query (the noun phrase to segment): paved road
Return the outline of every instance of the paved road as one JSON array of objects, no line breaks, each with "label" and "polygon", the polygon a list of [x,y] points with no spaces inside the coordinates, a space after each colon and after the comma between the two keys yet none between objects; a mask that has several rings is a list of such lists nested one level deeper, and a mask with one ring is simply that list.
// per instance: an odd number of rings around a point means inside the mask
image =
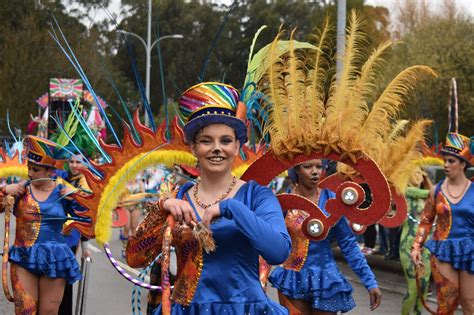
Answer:
[{"label": "paved road", "polygon": [[[98,249],[100,252],[95,253],[91,270],[86,313],[91,315],[124,314],[132,314],[131,301],[131,294],[133,286],[116,272],[112,267],[102,250]],[[404,288],[404,280],[403,276],[394,272],[387,272],[379,270],[375,270],[380,285],[383,293],[383,301],[381,307],[372,314],[385,314],[386,315],[394,314],[400,314],[401,301],[403,296]],[[350,281],[354,288],[354,295],[357,306],[350,314],[366,314],[371,313],[368,307],[368,297],[367,292],[363,286],[357,281],[357,278],[345,264],[341,263],[341,268]],[[3,293],[0,293],[0,314],[13,314],[13,305],[5,300]],[[119,258],[121,245],[118,239],[118,231],[114,231],[112,238],[111,245],[112,250],[115,256]],[[146,308],[146,291],[142,289],[142,301],[141,305],[143,312]],[[0,218],[0,233],[3,242],[3,214]],[[270,298],[276,299],[276,291],[270,288],[269,293]]]}]

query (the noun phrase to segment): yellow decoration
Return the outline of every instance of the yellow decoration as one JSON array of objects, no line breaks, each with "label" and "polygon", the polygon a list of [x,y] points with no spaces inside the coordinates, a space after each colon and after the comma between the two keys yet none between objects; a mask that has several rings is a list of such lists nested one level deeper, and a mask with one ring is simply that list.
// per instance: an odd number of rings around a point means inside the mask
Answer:
[{"label": "yellow decoration", "polygon": [[26,166],[16,166],[6,167],[2,167],[0,162],[0,178],[6,178],[12,176],[19,177],[24,179],[28,179],[28,170]]},{"label": "yellow decoration", "polygon": [[177,163],[193,165],[197,162],[195,158],[190,152],[167,150],[159,150],[149,153],[145,153],[137,154],[134,158],[130,160],[119,169],[116,172],[110,179],[104,189],[101,196],[99,206],[97,210],[97,219],[95,227],[95,233],[97,242],[101,245],[108,242],[111,236],[112,216],[112,210],[116,208],[122,192],[125,189],[126,183],[136,178],[137,174],[141,171],[152,166],[159,165],[165,165],[170,167]]}]

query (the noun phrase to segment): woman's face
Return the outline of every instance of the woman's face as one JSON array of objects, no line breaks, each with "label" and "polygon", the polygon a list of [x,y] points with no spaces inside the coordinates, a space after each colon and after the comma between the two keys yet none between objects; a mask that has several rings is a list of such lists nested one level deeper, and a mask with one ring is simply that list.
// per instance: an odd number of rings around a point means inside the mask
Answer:
[{"label": "woman's face", "polygon": [[42,166],[32,163],[28,163],[27,168],[28,166],[28,175],[29,179],[34,186],[42,186],[42,185],[47,182],[43,180],[38,180],[41,179],[51,178],[53,173],[53,169]]},{"label": "woman's face", "polygon": [[72,175],[75,176],[80,174],[81,172],[80,170],[85,168],[85,166],[81,161],[78,155],[73,155],[75,156],[71,156],[68,162],[69,167]]},{"label": "woman's face", "polygon": [[322,175],[323,169],[322,161],[319,159],[313,159],[298,165],[296,169],[298,176],[298,184],[304,186],[308,188],[316,187]]},{"label": "woman's face", "polygon": [[240,144],[236,137],[234,129],[224,124],[214,124],[203,128],[197,133],[193,142],[191,145],[191,150],[198,160],[199,166],[202,172],[209,172],[220,173],[230,171],[234,160],[238,153],[239,152]]},{"label": "woman's face", "polygon": [[453,179],[462,174],[464,174],[464,169],[466,165],[466,163],[460,159],[451,155],[447,154],[443,156],[444,162],[444,169],[445,173],[448,178]]}]

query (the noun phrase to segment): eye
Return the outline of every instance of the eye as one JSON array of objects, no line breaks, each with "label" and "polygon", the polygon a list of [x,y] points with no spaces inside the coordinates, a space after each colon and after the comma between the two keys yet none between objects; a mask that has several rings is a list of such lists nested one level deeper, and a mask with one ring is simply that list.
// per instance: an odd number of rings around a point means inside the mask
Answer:
[{"label": "eye", "polygon": [[221,141],[223,144],[227,144],[235,142],[234,141],[234,139],[230,137],[224,137],[226,138],[222,138]]},{"label": "eye", "polygon": [[201,138],[203,139],[199,139],[198,142],[198,143],[205,144],[210,144],[211,142],[211,140],[206,138]]}]

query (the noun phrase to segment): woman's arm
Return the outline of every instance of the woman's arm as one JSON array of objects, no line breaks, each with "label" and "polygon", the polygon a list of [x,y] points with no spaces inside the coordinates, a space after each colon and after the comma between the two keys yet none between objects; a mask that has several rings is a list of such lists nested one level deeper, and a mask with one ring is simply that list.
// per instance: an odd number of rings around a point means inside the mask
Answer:
[{"label": "woman's arm", "polygon": [[165,223],[168,212],[162,209],[162,201],[157,202],[148,203],[146,207],[147,213],[148,213],[142,222],[141,222],[133,236],[130,236],[127,244],[126,253],[126,258],[128,265],[134,268],[140,267],[144,267],[150,263],[161,251]]},{"label": "woman's arm", "polygon": [[220,211],[220,215],[225,218],[234,220],[241,231],[251,242],[254,247],[258,252],[269,264],[276,265],[282,263],[288,258],[291,248],[291,240],[286,228],[281,208],[277,199],[270,190],[257,184],[252,191],[252,210],[247,207],[244,203],[234,199],[226,199],[219,204]]},{"label": "woman's arm", "polygon": [[357,244],[356,237],[352,232],[345,218],[342,218],[331,231],[334,235],[338,243],[342,253],[353,271],[356,273],[368,291],[378,287],[377,281],[364,256],[361,252]]},{"label": "woman's arm", "polygon": [[420,217],[420,223],[413,243],[412,248],[416,250],[421,248],[429,235],[432,227],[432,225],[436,216],[435,199],[435,190],[437,185],[430,190],[430,195],[426,202],[423,210]]}]

